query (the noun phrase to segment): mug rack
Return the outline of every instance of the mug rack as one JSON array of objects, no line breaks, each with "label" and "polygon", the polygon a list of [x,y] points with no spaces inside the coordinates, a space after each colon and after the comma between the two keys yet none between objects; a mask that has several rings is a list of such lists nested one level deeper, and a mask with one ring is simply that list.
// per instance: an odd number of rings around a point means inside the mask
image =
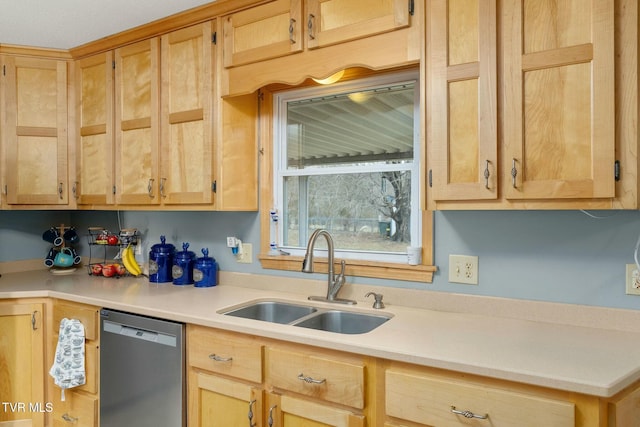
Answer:
[{"label": "mug rack", "polygon": [[[81,263],[81,259],[76,253],[72,245],[80,239],[75,231],[74,227],[66,225],[63,223],[46,230],[43,234],[43,239],[51,244],[48,254],[45,257],[44,264],[53,272],[70,272],[74,271],[76,266]],[[61,251],[73,256],[73,263],[67,266],[55,265],[56,257]]]}]

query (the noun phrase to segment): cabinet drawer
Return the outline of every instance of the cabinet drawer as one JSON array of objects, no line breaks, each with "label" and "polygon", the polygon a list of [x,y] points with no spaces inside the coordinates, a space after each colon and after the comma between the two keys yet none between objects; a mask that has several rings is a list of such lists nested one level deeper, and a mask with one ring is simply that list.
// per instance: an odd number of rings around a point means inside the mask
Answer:
[{"label": "cabinet drawer", "polygon": [[99,310],[95,307],[70,304],[55,301],[53,311],[53,323],[52,327],[55,335],[57,335],[59,329],[60,321],[64,318],[80,320],[85,329],[85,338],[88,340],[97,340],[99,336]]},{"label": "cabinet drawer", "polygon": [[434,426],[443,427],[469,425],[471,418],[467,418],[463,415],[452,413],[453,409],[460,411],[468,411],[479,416],[488,416],[488,421],[492,427],[514,426],[525,427],[575,427],[575,408],[573,403],[479,385],[458,380],[429,377],[424,374],[388,370],[385,375],[386,381],[386,415]]},{"label": "cabinet drawer", "polygon": [[54,427],[98,427],[98,401],[97,397],[87,395],[67,390],[65,393],[65,401],[60,401],[60,396],[59,389],[57,389],[54,401],[54,408],[52,416]]},{"label": "cabinet drawer", "polygon": [[274,387],[349,406],[360,409],[364,408],[364,392],[365,364],[360,360],[353,358],[332,357],[334,355],[312,354],[271,347],[266,348],[265,367],[267,384]]},{"label": "cabinet drawer", "polygon": [[187,346],[188,362],[190,366],[247,380],[258,383],[262,382],[262,344],[253,338],[214,329],[193,325],[187,325]]}]

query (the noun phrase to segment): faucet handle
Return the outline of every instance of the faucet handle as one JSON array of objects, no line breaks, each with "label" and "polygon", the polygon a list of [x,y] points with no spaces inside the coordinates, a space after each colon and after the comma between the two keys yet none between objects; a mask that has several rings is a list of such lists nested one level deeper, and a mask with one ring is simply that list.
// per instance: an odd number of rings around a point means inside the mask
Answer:
[{"label": "faucet handle", "polygon": [[374,309],[382,309],[386,307],[382,301],[384,295],[376,293],[372,292],[370,292],[365,295],[365,299],[366,298],[372,295],[373,295],[375,300],[373,306]]}]

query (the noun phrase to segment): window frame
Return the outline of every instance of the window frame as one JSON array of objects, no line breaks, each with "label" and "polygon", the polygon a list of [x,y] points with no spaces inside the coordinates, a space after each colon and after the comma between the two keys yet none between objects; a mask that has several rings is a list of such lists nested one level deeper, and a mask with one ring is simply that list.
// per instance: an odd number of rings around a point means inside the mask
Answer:
[{"label": "window frame", "polygon": [[[262,269],[301,272],[302,256],[282,254],[269,255],[271,218],[270,211],[274,208],[273,189],[274,181],[273,172],[274,140],[273,117],[275,113],[273,106],[274,93],[292,88],[278,83],[263,87],[258,92],[259,107],[258,114],[258,142],[260,171],[259,196],[260,248],[258,256]],[[362,277],[428,283],[433,282],[433,276],[437,269],[433,264],[433,211],[425,210],[426,188],[426,155],[425,132],[426,117],[425,110],[425,82],[424,73],[420,72],[419,132],[420,156],[413,161],[419,161],[419,180],[423,184],[420,195],[420,211],[422,250],[421,265],[410,265],[405,262],[397,263],[360,260],[347,260],[345,274],[352,277]],[[327,260],[323,257],[315,257],[315,270],[319,272],[327,272]],[[382,73],[365,70],[360,72],[349,73],[348,79],[360,78]],[[309,79],[301,84],[298,88],[313,84]],[[340,258],[336,257],[335,262],[339,268]],[[414,71],[417,67],[408,67]]]},{"label": "window frame", "polygon": [[[274,93],[273,138],[274,201],[273,206],[282,216],[285,199],[284,181],[285,177],[306,177],[347,173],[368,173],[405,170],[411,172],[411,214],[410,219],[411,241],[406,246],[422,246],[420,207],[420,194],[423,190],[420,178],[420,159],[422,155],[420,140],[420,80],[418,70],[409,70],[330,84],[301,88]],[[354,93],[392,86],[398,86],[410,83],[414,85],[413,132],[413,157],[410,163],[396,164],[379,164],[363,166],[351,166],[311,167],[296,169],[288,169],[287,151],[288,127],[287,123],[288,103],[315,98],[323,98],[350,93]],[[407,262],[407,251],[382,251],[341,249],[336,245],[335,256],[340,259],[396,263]],[[306,243],[299,247],[282,245],[284,233],[283,227],[278,227],[277,232],[278,247],[293,255],[304,256]],[[300,223],[300,233],[304,234]],[[280,218],[279,225],[283,222]]]}]

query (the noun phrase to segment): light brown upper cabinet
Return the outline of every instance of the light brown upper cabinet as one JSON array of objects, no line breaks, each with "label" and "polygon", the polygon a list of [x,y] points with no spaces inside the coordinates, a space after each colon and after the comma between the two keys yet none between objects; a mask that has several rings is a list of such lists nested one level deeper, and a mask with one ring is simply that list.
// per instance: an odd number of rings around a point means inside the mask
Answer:
[{"label": "light brown upper cabinet", "polygon": [[224,18],[223,30],[224,48],[224,67],[230,67],[282,56],[303,50],[301,21],[302,17],[302,3],[298,0],[277,0],[272,2],[234,13]]},{"label": "light brown upper cabinet", "polygon": [[230,67],[287,55],[301,51],[306,48],[317,48],[377,34],[408,26],[410,11],[406,0],[386,0],[373,2],[366,0],[278,0],[232,14],[224,18],[224,67]]},{"label": "light brown upper cabinet", "polygon": [[160,149],[159,105],[160,77],[160,38],[154,38],[120,48],[115,50],[115,161],[116,203],[120,205],[155,205],[160,203],[159,153]]},{"label": "light brown upper cabinet", "polygon": [[3,190],[8,205],[49,205],[54,208],[60,206],[68,207],[69,202],[67,108],[67,81],[68,75],[67,60],[6,56],[2,60],[4,96],[3,110],[4,114],[3,132],[5,184]]},{"label": "light brown upper cabinet", "polygon": [[113,51],[104,53],[76,61],[75,66],[75,92],[78,99],[76,117],[77,122],[76,167],[77,177],[73,187],[78,205],[102,205],[113,204],[114,198],[114,160],[113,121],[114,102],[113,81]]},{"label": "light brown upper cabinet", "polygon": [[249,94],[272,83],[292,85],[299,85],[309,78],[324,79],[341,70],[358,67],[377,71],[418,64],[422,57],[424,8],[423,2],[411,0],[381,0],[373,2],[364,0],[278,0],[221,17],[223,24],[223,68],[219,77],[222,81],[220,95],[224,97]]},{"label": "light brown upper cabinet", "polygon": [[161,161],[159,194],[163,204],[210,204],[213,199],[213,180],[212,176],[213,160],[212,113],[213,59],[212,26],[211,21],[161,36],[161,129]]},{"label": "light brown upper cabinet", "polygon": [[[638,208],[637,187],[637,131],[629,132],[637,122],[637,80],[637,65],[626,58],[637,53],[637,14],[623,12],[632,7],[631,1],[587,1],[571,0],[548,2],[534,0],[497,2],[493,0],[436,0],[428,2],[428,33],[426,51],[427,88],[428,202],[431,209],[603,209],[615,207]],[[628,93],[636,101],[627,101]]]},{"label": "light brown upper cabinet", "polygon": [[615,115],[614,0],[570,0],[553,2],[555,8],[542,1],[507,0],[503,4],[502,74],[504,81],[503,102],[504,160],[502,172],[506,199],[555,199],[610,198],[615,196],[614,168],[615,156]]},{"label": "light brown upper cabinet", "polygon": [[432,197],[436,200],[496,199],[498,195],[497,85],[496,74],[497,61],[496,44],[496,0],[433,0],[428,2],[428,50],[427,73],[430,84],[430,92],[427,97],[427,113],[430,118],[427,131],[431,157],[431,173]]}]

